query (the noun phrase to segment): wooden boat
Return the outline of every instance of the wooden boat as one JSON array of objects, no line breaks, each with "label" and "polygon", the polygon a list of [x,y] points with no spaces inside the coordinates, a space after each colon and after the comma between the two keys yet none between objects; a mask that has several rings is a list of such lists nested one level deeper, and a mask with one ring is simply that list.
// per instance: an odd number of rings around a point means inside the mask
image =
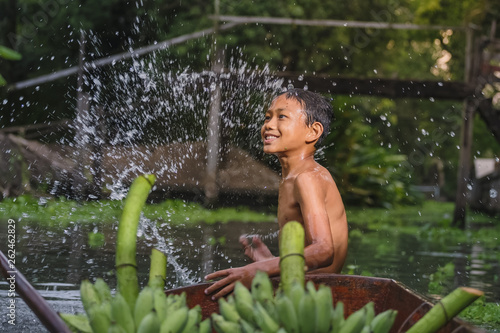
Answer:
[{"label": "wooden boat", "polygon": [[[391,333],[404,332],[423,316],[433,305],[429,300],[410,290],[400,283],[390,279],[366,277],[349,275],[327,274],[316,275],[306,275],[306,280],[310,280],[317,284],[324,284],[331,287],[334,302],[343,301],[344,309],[346,317],[369,302],[373,300],[376,313],[389,309],[395,309],[399,311],[393,327]],[[65,333],[70,333],[69,329],[59,316],[50,306],[47,302],[29,283],[23,275],[14,266],[10,264],[6,256],[0,250],[0,273],[7,279],[14,274],[16,291],[23,299],[44,325],[50,332]],[[188,305],[192,307],[198,304],[202,307],[203,318],[209,317],[211,313],[218,312],[218,303],[204,293],[209,283],[203,283],[190,286],[167,290],[166,294],[175,294],[186,293]],[[444,327],[440,329],[438,333],[485,333],[485,331],[459,319],[455,318]],[[278,287],[279,279],[275,277],[272,281],[276,289]]]},{"label": "wooden boat", "polygon": [[[306,280],[311,280],[317,284],[324,284],[331,287],[334,302],[343,301],[346,316],[363,307],[367,303],[373,300],[376,313],[389,309],[395,309],[399,311],[393,327],[390,333],[404,332],[423,316],[433,305],[428,299],[412,291],[400,283],[391,279],[333,274],[321,274],[316,275],[306,275]],[[208,317],[213,312],[218,312],[218,303],[212,300],[210,296],[205,295],[204,291],[209,284],[201,284],[168,290],[166,294],[173,293],[178,294],[184,292],[187,296],[188,304],[190,307],[200,304],[204,318]],[[441,333],[482,333],[487,332],[455,317],[444,327],[437,332]],[[273,283],[276,288],[279,283],[279,279],[273,278]]]}]

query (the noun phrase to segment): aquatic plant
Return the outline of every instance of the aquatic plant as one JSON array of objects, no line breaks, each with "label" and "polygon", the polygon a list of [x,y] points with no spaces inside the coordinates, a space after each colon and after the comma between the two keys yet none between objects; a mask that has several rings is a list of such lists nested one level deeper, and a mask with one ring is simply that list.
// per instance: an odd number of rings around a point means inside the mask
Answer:
[{"label": "aquatic plant", "polygon": [[496,326],[496,327],[500,326],[500,304],[497,302],[486,302],[485,297],[481,297],[460,313],[460,317],[475,324],[483,326]]},{"label": "aquatic plant", "polygon": [[[39,198],[29,195],[24,195],[13,198],[7,198],[0,202],[0,212],[5,212],[11,218],[28,221],[34,221],[42,225],[64,227],[74,222],[83,223],[117,223],[121,213],[123,202],[118,200],[107,200],[79,202],[62,198]],[[152,220],[156,220],[160,223],[165,222],[173,224],[223,223],[231,221],[254,222],[270,222],[275,220],[275,216],[263,212],[259,212],[243,206],[212,209],[208,209],[199,204],[178,199],[170,199],[159,203],[151,204],[146,204],[143,210],[143,215]]]}]

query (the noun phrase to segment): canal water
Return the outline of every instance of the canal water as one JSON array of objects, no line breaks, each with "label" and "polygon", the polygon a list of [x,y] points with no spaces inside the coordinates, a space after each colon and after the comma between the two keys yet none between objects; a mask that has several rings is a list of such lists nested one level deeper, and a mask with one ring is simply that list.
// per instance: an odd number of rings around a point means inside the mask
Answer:
[{"label": "canal water", "polygon": [[[489,253],[478,244],[458,244],[447,246],[423,238],[411,233],[394,230],[367,231],[351,224],[349,253],[343,273],[348,274],[369,275],[394,279],[414,290],[432,298],[435,287],[429,289],[432,275],[446,267],[452,267],[451,274],[434,283],[446,293],[460,284],[484,290],[489,301],[500,302],[500,270],[496,253]],[[73,313],[82,311],[79,295],[79,283],[84,279],[94,280],[101,276],[112,286],[116,285],[114,273],[114,257],[117,223],[83,224],[75,223],[62,227],[46,226],[20,221],[16,223],[16,266],[57,311]],[[278,254],[277,224],[268,222],[256,223],[231,222],[227,223],[175,226],[164,224],[157,229],[151,226],[156,223],[150,221],[140,228],[138,242],[138,269],[141,283],[146,283],[149,266],[149,253],[153,245],[161,248],[167,252],[169,257],[167,287],[171,288],[203,282],[203,276],[211,271],[243,265],[249,262],[244,256],[238,239],[241,234],[260,234],[274,254]],[[44,332],[42,326],[20,298],[16,298],[16,327],[8,324],[8,285],[3,278],[0,283],[0,331],[13,332]],[[1,232],[0,237],[1,250],[7,253],[7,233]],[[7,230],[7,220],[1,220],[0,230]],[[89,234],[94,241],[94,246],[89,245]]]}]

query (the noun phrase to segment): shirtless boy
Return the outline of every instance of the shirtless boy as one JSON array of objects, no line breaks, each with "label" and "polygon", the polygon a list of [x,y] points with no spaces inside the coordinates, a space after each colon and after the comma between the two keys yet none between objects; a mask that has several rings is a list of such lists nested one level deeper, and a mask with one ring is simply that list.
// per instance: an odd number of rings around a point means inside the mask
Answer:
[{"label": "shirtless boy", "polygon": [[[299,221],[305,228],[305,262],[309,272],[320,273],[340,273],[347,253],[348,231],[345,210],[337,187],[329,171],[317,163],[313,158],[316,148],[327,135],[333,114],[332,108],[329,102],[318,94],[300,89],[292,89],[275,97],[266,113],[261,132],[265,153],[277,155],[282,168],[282,177],[279,188],[278,211],[278,222],[280,230],[288,221]],[[257,271],[264,271],[270,276],[279,275],[279,257],[274,257],[258,237],[254,237],[250,245],[245,237],[241,237],[240,241],[245,247],[245,252],[254,262],[245,266],[218,271],[205,276],[207,280],[219,279],[205,290],[205,294],[214,294],[212,298],[216,299],[231,293],[237,280],[249,287]]]}]

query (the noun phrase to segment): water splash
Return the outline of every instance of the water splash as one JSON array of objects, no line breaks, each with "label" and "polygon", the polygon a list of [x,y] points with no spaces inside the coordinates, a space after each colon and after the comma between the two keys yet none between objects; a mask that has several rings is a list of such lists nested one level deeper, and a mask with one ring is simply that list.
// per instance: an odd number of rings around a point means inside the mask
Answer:
[{"label": "water splash", "polygon": [[[138,233],[144,236],[150,242],[150,244],[167,255],[167,263],[174,268],[174,272],[176,276],[175,286],[192,285],[201,282],[200,278],[193,276],[196,272],[191,271],[179,262],[180,256],[172,241],[161,235],[156,221],[148,219],[143,216],[141,218]],[[167,225],[167,231],[170,226]]]},{"label": "water splash", "polygon": [[[136,57],[109,67],[88,69],[85,78],[86,88],[78,102],[88,107],[82,112],[78,112],[73,126],[75,140],[65,142],[74,148],[74,158],[81,167],[80,176],[87,179],[89,174],[100,184],[104,184],[109,197],[113,199],[122,199],[126,194],[124,190],[134,177],[142,173],[155,173],[160,185],[173,179],[184,165],[185,158],[179,155],[175,159],[158,152],[160,148],[188,143],[183,152],[188,156],[202,153],[194,144],[207,141],[208,113],[215,89],[221,89],[222,98],[220,108],[221,121],[220,126],[221,145],[218,154],[222,154],[230,145],[239,147],[254,155],[260,155],[261,146],[259,130],[263,120],[264,109],[274,95],[282,89],[282,80],[274,77],[267,66],[253,66],[243,59],[242,50],[229,51],[226,67],[220,75],[207,71],[197,72],[169,58],[169,50],[157,51],[141,58]],[[97,50],[101,41],[93,35],[91,39]],[[210,66],[207,61],[206,68]]]}]

